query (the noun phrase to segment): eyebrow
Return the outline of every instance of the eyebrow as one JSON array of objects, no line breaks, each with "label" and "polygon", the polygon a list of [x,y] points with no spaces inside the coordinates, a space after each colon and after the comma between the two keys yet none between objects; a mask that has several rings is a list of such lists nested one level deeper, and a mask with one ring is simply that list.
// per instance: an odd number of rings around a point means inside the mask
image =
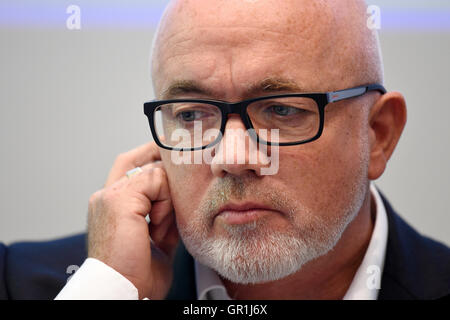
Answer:
[{"label": "eyebrow", "polygon": [[[245,95],[249,97],[258,95],[259,94],[269,94],[285,92],[294,92],[298,93],[305,92],[304,88],[301,87],[292,80],[278,77],[271,77],[247,86]],[[185,95],[190,95],[194,94],[207,96],[211,97],[218,96],[218,92],[216,92],[203,86],[199,83],[193,80],[176,80],[169,87],[162,92],[161,97],[164,100],[176,98]]]}]

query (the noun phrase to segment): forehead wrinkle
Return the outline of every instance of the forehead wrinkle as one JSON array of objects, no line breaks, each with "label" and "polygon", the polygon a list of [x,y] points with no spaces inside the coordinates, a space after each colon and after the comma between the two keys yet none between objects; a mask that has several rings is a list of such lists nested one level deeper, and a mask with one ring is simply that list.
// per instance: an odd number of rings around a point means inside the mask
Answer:
[{"label": "forehead wrinkle", "polygon": [[[266,93],[295,92],[299,93],[306,92],[305,88],[301,86],[294,81],[289,79],[274,76],[266,78],[263,80],[252,83],[245,86],[245,92],[241,95],[244,97],[253,97],[259,94]],[[224,96],[224,94],[218,92],[213,89],[203,85],[199,82],[194,80],[176,80],[168,86],[168,88],[164,90],[160,96],[161,99],[170,99],[185,95],[195,94],[213,97]]]},{"label": "forehead wrinkle", "polygon": [[198,82],[194,80],[177,80],[169,85],[169,87],[162,92],[161,97],[163,99],[168,99],[186,94],[197,94],[201,95],[214,96],[215,94],[213,90],[209,88],[203,86]]},{"label": "forehead wrinkle", "polygon": [[[217,27],[211,26],[184,30],[165,35],[159,41],[160,45],[158,52],[160,53],[165,52],[164,56],[160,54],[158,56],[160,63],[163,56],[166,64],[169,61],[185,54],[195,52],[196,48],[210,48],[214,50],[219,50],[223,53],[229,52],[231,54],[239,49],[252,51],[252,47],[259,43],[263,45],[266,43],[270,46],[276,43],[280,51],[284,53],[300,54],[307,51],[306,47],[299,50],[298,46],[293,45],[299,40],[299,35],[284,33],[280,31],[268,30],[264,30],[254,27]],[[268,56],[273,55],[273,51],[265,53]]]},{"label": "forehead wrinkle", "polygon": [[284,92],[282,91],[291,92],[303,92],[307,91],[303,87],[298,84],[293,80],[280,77],[275,76],[271,77],[268,77],[260,82],[256,82],[248,86],[247,90],[250,94],[254,93],[265,92]]}]

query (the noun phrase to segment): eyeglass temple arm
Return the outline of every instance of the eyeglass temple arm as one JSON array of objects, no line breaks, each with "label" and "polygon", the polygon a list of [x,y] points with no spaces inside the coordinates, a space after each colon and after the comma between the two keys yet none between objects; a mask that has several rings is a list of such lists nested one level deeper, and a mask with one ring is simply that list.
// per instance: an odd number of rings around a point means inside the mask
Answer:
[{"label": "eyeglass temple arm", "polygon": [[372,84],[370,85],[357,87],[338,91],[332,92],[327,93],[328,101],[328,103],[336,102],[342,100],[355,97],[360,96],[368,92],[369,91],[373,91],[375,90],[380,92],[384,94],[388,91],[382,85],[378,84]]}]

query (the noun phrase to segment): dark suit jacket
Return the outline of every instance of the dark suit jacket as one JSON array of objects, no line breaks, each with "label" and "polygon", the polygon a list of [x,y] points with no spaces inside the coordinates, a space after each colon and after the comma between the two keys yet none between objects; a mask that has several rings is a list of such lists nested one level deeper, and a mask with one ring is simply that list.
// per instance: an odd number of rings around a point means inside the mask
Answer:
[{"label": "dark suit jacket", "polygon": [[[385,264],[383,272],[379,299],[435,299],[450,295],[450,249],[444,245],[419,234],[397,215],[385,198],[383,198],[387,213],[389,230]],[[68,277],[67,268],[71,265],[81,265],[86,257],[86,238],[84,234],[48,242],[27,242],[13,244],[7,247],[0,243],[0,299],[53,299],[64,286]],[[174,282],[166,299],[197,299],[196,291],[193,260],[182,244],[178,247],[174,268]]]}]

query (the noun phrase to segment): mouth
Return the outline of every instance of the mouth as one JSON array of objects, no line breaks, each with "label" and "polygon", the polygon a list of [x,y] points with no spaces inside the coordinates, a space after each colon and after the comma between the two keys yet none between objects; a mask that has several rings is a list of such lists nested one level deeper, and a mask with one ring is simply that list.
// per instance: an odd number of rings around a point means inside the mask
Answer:
[{"label": "mouth", "polygon": [[250,223],[262,218],[267,215],[280,214],[279,210],[260,204],[248,202],[240,204],[230,203],[220,208],[220,209],[216,215],[215,218],[229,225],[233,225]]}]

